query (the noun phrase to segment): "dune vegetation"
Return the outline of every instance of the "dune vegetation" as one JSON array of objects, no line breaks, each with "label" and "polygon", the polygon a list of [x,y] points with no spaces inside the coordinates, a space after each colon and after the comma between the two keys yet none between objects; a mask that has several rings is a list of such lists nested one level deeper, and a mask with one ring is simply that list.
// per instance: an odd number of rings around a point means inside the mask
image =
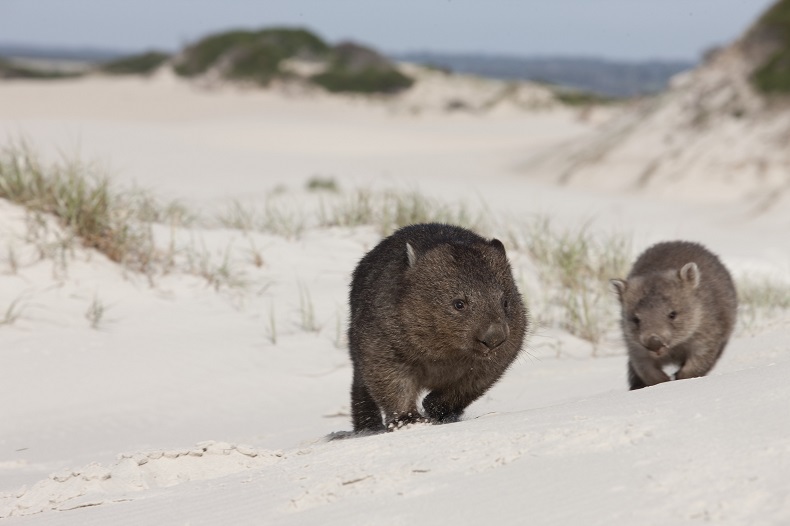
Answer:
[{"label": "dune vegetation", "polygon": [[413,81],[401,72],[387,59],[372,49],[356,44],[347,43],[331,46],[315,34],[305,29],[283,28],[268,28],[257,31],[232,31],[208,36],[185,48],[174,60],[174,68],[177,74],[186,77],[194,77],[204,75],[212,71],[225,79],[251,82],[265,86],[277,79],[292,79],[299,76],[283,65],[285,61],[291,59],[313,63],[321,72],[307,77],[307,81],[333,92],[390,93],[410,87]]},{"label": "dune vegetation", "polygon": [[745,42],[756,47],[762,47],[769,50],[760,66],[756,68],[752,75],[752,80],[755,86],[762,92],[768,94],[785,94],[790,93],[790,0],[779,0],[764,14],[746,35]]},{"label": "dune vegetation", "polygon": [[399,71],[385,58],[371,49],[352,43],[343,43],[334,48],[325,71],[312,77],[311,80],[331,92],[393,93],[408,88],[413,84],[413,80]]},{"label": "dune vegetation", "polygon": [[0,80],[5,79],[51,79],[74,78],[82,74],[75,72],[66,72],[43,68],[37,68],[29,67],[15,63],[0,56]]},{"label": "dune vegetation", "polygon": [[221,74],[227,78],[251,80],[264,85],[283,72],[280,67],[282,61],[288,58],[297,57],[308,59],[321,59],[327,56],[330,48],[321,38],[304,29],[270,28],[257,31],[237,30],[211,35],[185,48],[176,59],[174,69],[181,76],[192,77],[206,73],[212,68],[218,68]]},{"label": "dune vegetation", "polygon": [[[178,270],[203,277],[216,288],[228,284],[244,287],[243,272],[235,275],[228,251],[217,261],[193,249],[178,250],[173,239],[163,242],[153,235],[154,225],[165,225],[173,237],[178,229],[191,236],[218,228],[238,230],[246,236],[255,233],[295,240],[316,229],[372,227],[379,236],[385,237],[398,228],[414,223],[445,222],[475,229],[484,235],[503,238],[512,253],[522,288],[539,328],[558,328],[592,344],[594,349],[617,330],[618,312],[609,287],[609,278],[625,275],[633,258],[630,235],[619,233],[603,235],[587,223],[576,229],[559,228],[546,216],[519,220],[494,216],[489,212],[460,203],[445,203],[412,190],[341,189],[332,178],[321,178],[319,186],[328,191],[316,192],[317,182],[307,181],[303,192],[273,191],[260,207],[230,201],[223,212],[207,218],[176,202],[163,203],[144,190],[117,188],[101,169],[77,159],[45,164],[30,147],[20,142],[6,147],[0,154],[0,198],[24,206],[30,215],[28,239],[39,239],[42,258],[52,253],[51,232],[46,231],[47,218],[53,218],[63,231],[56,243],[66,253],[77,243],[100,252],[113,261],[152,280],[157,276]],[[745,328],[752,328],[758,318],[790,308],[784,293],[788,286],[762,278],[742,276],[738,284]],[[255,260],[262,262],[264,256],[257,251]]]},{"label": "dune vegetation", "polygon": [[149,51],[144,53],[128,56],[102,64],[99,69],[103,72],[111,74],[125,75],[132,74],[147,75],[152,73],[169,59],[170,55],[166,53],[158,51]]}]

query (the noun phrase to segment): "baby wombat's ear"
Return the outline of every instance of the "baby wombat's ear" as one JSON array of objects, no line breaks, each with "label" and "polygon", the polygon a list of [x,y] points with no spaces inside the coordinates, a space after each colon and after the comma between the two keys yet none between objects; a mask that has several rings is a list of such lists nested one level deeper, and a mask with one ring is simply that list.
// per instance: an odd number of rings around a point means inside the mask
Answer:
[{"label": "baby wombat's ear", "polygon": [[611,279],[610,282],[618,296],[618,299],[622,302],[625,293],[627,288],[627,282],[619,279]]},{"label": "baby wombat's ear", "polygon": [[699,284],[700,280],[700,272],[698,267],[696,263],[692,262],[686,264],[681,268],[679,272],[679,276],[681,280],[685,284],[691,285],[692,288],[697,288]]},{"label": "baby wombat's ear", "polygon": [[408,261],[409,267],[413,267],[416,262],[417,258],[417,256],[413,247],[407,241],[406,246],[407,259]]},{"label": "baby wombat's ear", "polygon": [[494,237],[489,243],[489,245],[493,247],[499,251],[504,255],[506,254],[505,248],[502,242]]}]

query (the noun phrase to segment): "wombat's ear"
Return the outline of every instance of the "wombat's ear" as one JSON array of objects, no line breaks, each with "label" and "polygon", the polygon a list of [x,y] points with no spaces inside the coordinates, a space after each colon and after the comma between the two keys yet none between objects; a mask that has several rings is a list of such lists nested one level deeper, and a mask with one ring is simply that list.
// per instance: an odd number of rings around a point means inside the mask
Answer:
[{"label": "wombat's ear", "polygon": [[412,246],[407,242],[406,245],[406,250],[409,267],[413,267],[416,262],[417,258],[417,256]]},{"label": "wombat's ear", "polygon": [[494,237],[489,243],[492,247],[496,248],[499,251],[504,255],[506,254],[505,248],[502,242]]},{"label": "wombat's ear", "polygon": [[685,283],[691,285],[693,289],[698,287],[700,280],[700,272],[698,267],[696,263],[692,262],[686,264],[680,269],[679,274],[680,279]]},{"label": "wombat's ear", "polygon": [[622,301],[625,292],[627,288],[627,282],[619,279],[611,279],[610,282],[618,296],[618,300]]}]

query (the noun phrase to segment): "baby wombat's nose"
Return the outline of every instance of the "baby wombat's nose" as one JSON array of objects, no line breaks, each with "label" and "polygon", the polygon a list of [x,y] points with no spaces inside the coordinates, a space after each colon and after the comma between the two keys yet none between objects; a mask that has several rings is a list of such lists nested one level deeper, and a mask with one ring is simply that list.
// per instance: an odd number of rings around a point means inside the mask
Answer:
[{"label": "baby wombat's nose", "polygon": [[489,349],[494,349],[504,342],[507,338],[509,333],[509,326],[505,323],[492,323],[482,334],[478,339],[482,343]]},{"label": "baby wombat's nose", "polygon": [[652,351],[658,351],[662,348],[666,346],[662,339],[658,335],[653,334],[648,337],[643,343],[645,347]]}]

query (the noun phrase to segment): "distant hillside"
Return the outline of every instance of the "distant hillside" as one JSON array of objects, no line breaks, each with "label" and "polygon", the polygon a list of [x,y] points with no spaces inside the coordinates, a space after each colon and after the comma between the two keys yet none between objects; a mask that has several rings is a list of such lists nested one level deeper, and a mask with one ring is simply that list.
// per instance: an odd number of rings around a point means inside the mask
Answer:
[{"label": "distant hillside", "polygon": [[71,78],[81,75],[80,67],[74,67],[60,62],[56,63],[49,61],[42,63],[43,59],[32,59],[8,60],[0,56],[0,79],[54,79]]},{"label": "distant hillside", "polygon": [[630,62],[581,57],[526,57],[474,54],[456,54],[425,52],[392,55],[396,59],[445,68],[455,72],[509,80],[527,80],[556,84],[614,97],[625,97],[657,93],[665,89],[670,78],[675,74],[693,68],[696,63],[688,61],[656,61]]},{"label": "distant hillside", "polygon": [[353,42],[342,42],[336,45],[327,44],[317,35],[304,28],[272,27],[258,30],[235,30],[209,35],[189,45],[175,55],[155,50],[137,54],[126,54],[108,50],[84,49],[58,49],[6,44],[0,46],[0,78],[48,78],[62,76],[60,71],[66,62],[79,62],[85,65],[78,73],[91,70],[117,75],[149,75],[168,61],[178,75],[210,82],[226,81],[251,83],[265,86],[276,80],[300,81],[334,92],[379,93],[394,93],[410,87],[414,82],[386,57],[371,48]]},{"label": "distant hillside", "polygon": [[669,90],[658,97],[634,105],[622,115],[588,137],[549,151],[525,163],[525,171],[560,183],[632,191],[643,191],[676,199],[723,202],[747,198],[754,203],[755,211],[790,206],[790,83],[790,0],[777,1],[734,43],[707,55],[705,62],[693,70],[675,77]]},{"label": "distant hillside", "polygon": [[76,61],[97,63],[104,61],[117,59],[129,53],[123,52],[124,51],[95,48],[67,48],[51,46],[41,46],[7,43],[0,43],[0,56],[7,57],[33,59],[60,60]]},{"label": "distant hillside", "polygon": [[55,79],[75,77],[93,70],[97,64],[123,56],[123,52],[91,48],[62,48],[24,45],[18,44],[0,43],[0,78],[12,79],[17,78],[44,79]]},{"label": "distant hillside", "polygon": [[[641,62],[621,62],[594,58],[574,57],[525,57],[471,54],[456,54],[420,52],[389,55],[391,59],[447,69],[454,72],[504,80],[528,80],[564,86],[612,97],[623,97],[656,93],[665,89],[669,78],[679,72],[694,67],[694,62],[649,61]],[[90,48],[77,49],[40,47],[0,43],[0,57],[6,57],[86,62],[95,64],[118,63],[106,69],[112,73],[133,73],[136,65],[151,64],[151,53],[132,54],[119,51]],[[184,53],[203,54],[207,46],[218,44],[227,45],[234,35],[242,40],[258,32],[231,32],[210,36],[188,47]],[[199,59],[193,58],[185,61],[182,69],[188,75],[199,69],[203,74],[209,68],[209,64],[201,64]],[[313,43],[324,51],[332,47],[319,39]],[[146,67],[141,67],[139,73],[147,73]],[[217,51],[208,51],[209,56]],[[211,60],[218,60],[218,55]]]}]

